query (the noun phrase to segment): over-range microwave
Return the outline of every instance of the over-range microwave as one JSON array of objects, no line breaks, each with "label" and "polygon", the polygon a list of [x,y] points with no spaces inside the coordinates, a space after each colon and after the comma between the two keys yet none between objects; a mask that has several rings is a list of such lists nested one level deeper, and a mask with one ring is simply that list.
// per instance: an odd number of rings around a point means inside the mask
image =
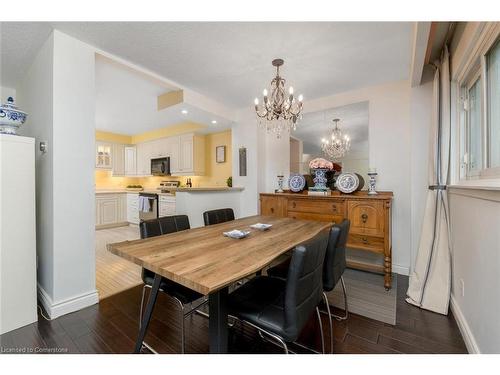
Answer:
[{"label": "over-range microwave", "polygon": [[162,157],[164,158],[159,158],[151,159],[151,174],[155,176],[165,176],[170,175],[170,158],[168,157]]}]

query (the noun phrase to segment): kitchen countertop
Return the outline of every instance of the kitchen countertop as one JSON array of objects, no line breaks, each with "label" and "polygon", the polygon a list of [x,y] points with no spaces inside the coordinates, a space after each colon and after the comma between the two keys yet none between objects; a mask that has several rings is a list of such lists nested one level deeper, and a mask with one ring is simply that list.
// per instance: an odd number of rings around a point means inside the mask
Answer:
[{"label": "kitchen countertop", "polygon": [[172,193],[163,193],[153,189],[147,189],[140,191],[129,191],[125,189],[96,189],[94,194],[122,194],[129,193],[133,194],[146,193],[152,193],[160,195],[172,195]]},{"label": "kitchen countertop", "polygon": [[[174,192],[200,192],[223,191],[241,191],[245,188],[241,187],[195,187],[191,188],[187,187],[181,187],[177,188],[168,189]],[[142,191],[129,191],[123,188],[124,189],[96,189],[95,192],[97,194],[108,194],[131,193],[154,193],[160,195],[172,195],[172,193],[162,193],[157,190],[153,189],[146,189]]]},{"label": "kitchen countertop", "polygon": [[187,187],[181,187],[176,189],[176,192],[200,192],[221,191],[241,191],[245,189],[242,187],[195,187],[191,188]]}]

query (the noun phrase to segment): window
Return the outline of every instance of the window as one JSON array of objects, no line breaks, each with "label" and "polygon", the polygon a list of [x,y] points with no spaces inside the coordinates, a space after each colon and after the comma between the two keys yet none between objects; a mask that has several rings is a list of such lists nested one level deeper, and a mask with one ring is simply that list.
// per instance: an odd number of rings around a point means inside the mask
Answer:
[{"label": "window", "polygon": [[490,167],[495,168],[500,167],[500,41],[497,42],[486,56],[487,71],[486,72],[488,80],[487,86],[488,86],[487,94],[488,106],[488,133],[489,151],[488,158]]},{"label": "window", "polygon": [[468,90],[467,94],[468,100],[468,110],[467,123],[468,127],[467,131],[468,145],[469,150],[468,157],[466,157],[469,173],[469,175],[475,174],[481,170],[482,163],[481,146],[481,80],[479,77]]},{"label": "window", "polygon": [[460,85],[461,89],[462,109],[460,137],[461,159],[461,167],[460,178],[465,179],[490,178],[500,178],[500,38],[495,39],[490,42],[489,47],[485,44],[482,50],[472,62]]}]

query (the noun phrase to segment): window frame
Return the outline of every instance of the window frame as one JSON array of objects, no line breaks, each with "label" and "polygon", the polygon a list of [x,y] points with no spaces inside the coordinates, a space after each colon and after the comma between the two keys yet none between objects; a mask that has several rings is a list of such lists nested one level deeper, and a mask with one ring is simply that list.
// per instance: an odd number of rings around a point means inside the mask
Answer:
[{"label": "window frame", "polygon": [[[491,124],[488,110],[490,105],[488,95],[489,93],[487,69],[487,55],[500,41],[500,26],[497,24],[493,26],[485,28],[476,42],[473,47],[468,50],[472,52],[467,62],[461,71],[462,73],[456,81],[458,93],[457,97],[458,119],[456,126],[458,144],[456,157],[458,184],[462,183],[467,184],[471,181],[490,180],[494,181],[495,186],[500,179],[500,167],[490,167],[490,141]],[[470,171],[470,108],[465,109],[465,101],[468,100],[469,89],[476,83],[479,78],[481,80],[480,95],[481,106],[480,110],[481,118],[480,122],[481,156],[481,169]],[[469,159],[466,164],[464,157],[466,153]]]}]

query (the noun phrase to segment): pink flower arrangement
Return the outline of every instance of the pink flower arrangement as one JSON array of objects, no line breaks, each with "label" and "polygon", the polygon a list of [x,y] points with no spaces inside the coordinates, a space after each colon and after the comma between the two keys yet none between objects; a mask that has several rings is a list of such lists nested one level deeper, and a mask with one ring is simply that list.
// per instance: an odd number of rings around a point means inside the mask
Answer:
[{"label": "pink flower arrangement", "polygon": [[330,170],[334,169],[334,167],[333,163],[325,159],[321,158],[315,158],[309,162],[309,167],[312,169],[326,169]]}]

